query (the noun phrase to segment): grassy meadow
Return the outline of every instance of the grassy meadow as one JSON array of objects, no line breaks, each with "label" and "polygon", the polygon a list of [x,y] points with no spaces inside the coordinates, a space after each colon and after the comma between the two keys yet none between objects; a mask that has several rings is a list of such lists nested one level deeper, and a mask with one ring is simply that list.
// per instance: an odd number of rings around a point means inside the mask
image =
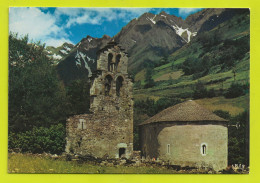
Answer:
[{"label": "grassy meadow", "polygon": [[70,173],[85,174],[87,173],[92,174],[104,173],[117,174],[121,173],[126,174],[131,174],[135,173],[142,174],[156,174],[160,173],[163,174],[182,173],[181,171],[177,171],[172,169],[168,169],[164,167],[150,166],[126,166],[122,165],[106,166],[97,165],[87,162],[67,161],[64,159],[59,159],[61,158],[55,160],[49,157],[46,157],[34,154],[34,155],[30,154],[14,153],[16,154],[10,153],[8,159],[8,172],[11,173],[53,173],[66,174]]}]

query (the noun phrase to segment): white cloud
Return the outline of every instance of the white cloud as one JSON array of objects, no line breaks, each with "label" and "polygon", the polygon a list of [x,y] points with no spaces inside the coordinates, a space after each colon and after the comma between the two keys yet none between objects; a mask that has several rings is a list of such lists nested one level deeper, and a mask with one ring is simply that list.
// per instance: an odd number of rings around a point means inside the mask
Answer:
[{"label": "white cloud", "polygon": [[186,16],[197,11],[201,9],[202,8],[179,8],[179,15],[182,16]]},{"label": "white cloud", "polygon": [[[10,8],[9,26],[9,30],[13,32],[17,32],[21,35],[29,34],[29,38],[35,41],[40,40],[45,43],[49,46],[60,46],[64,41],[74,44],[69,38],[73,36],[70,28],[79,25],[86,24],[101,25],[106,21],[110,22],[113,26],[113,21],[115,22],[119,20],[126,23],[135,18],[137,18],[146,12],[152,11],[158,13],[163,10],[160,8],[97,8],[55,8],[53,13],[49,8],[21,7],[15,8]],[[193,8],[179,8],[179,14],[186,14],[186,15],[198,10],[199,9]]]},{"label": "white cloud", "polygon": [[53,38],[50,38],[45,40],[46,45],[51,46],[57,47],[60,46],[65,42],[73,44],[75,43],[72,43],[69,39],[63,38],[58,39],[57,37],[57,39]]},{"label": "white cloud", "polygon": [[106,21],[111,22],[119,20],[126,22],[138,17],[144,13],[152,9],[150,8],[55,8],[54,12],[50,12],[48,8],[26,7],[11,7],[9,13],[9,30],[12,32],[16,32],[20,35],[29,35],[29,39],[33,39],[33,41],[40,41],[44,43],[48,46],[60,46],[64,41],[74,44],[69,38],[72,34],[69,29],[73,26],[89,23],[88,24],[100,25]]},{"label": "white cloud", "polygon": [[[50,45],[50,43],[53,45],[57,45],[61,40],[65,40],[68,36],[64,30],[63,27],[57,25],[56,22],[56,17],[50,13],[46,13],[42,12],[39,8],[29,7],[31,8],[25,7],[12,7],[9,11],[9,31],[14,32],[18,32],[20,36],[21,35],[25,35],[28,34],[30,39],[32,39],[35,41],[41,40],[41,41],[46,43],[46,45]],[[54,41],[56,37],[57,43],[54,42]],[[52,40],[48,42],[46,40]]]},{"label": "white cloud", "polygon": [[65,15],[70,16],[74,16],[74,17],[78,15],[82,12],[82,9],[80,8],[61,8],[59,7],[55,9],[55,15],[58,16]]},{"label": "white cloud", "polygon": [[139,17],[142,14],[149,11],[152,8],[57,8],[55,11],[55,15],[58,16],[64,15],[68,17],[67,24],[66,22],[66,27],[68,28],[75,25],[85,24],[86,23],[91,24],[95,24],[99,25],[103,23],[104,21],[108,21],[111,22],[120,19],[126,22],[131,20],[131,19]]}]

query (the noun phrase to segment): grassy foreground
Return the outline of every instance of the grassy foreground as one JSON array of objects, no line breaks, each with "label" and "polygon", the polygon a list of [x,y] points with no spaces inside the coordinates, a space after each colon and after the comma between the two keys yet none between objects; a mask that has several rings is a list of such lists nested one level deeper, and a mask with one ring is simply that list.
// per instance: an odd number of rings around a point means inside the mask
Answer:
[{"label": "grassy foreground", "polygon": [[162,173],[160,174],[175,173],[181,173],[174,170],[161,167],[155,167],[149,166],[151,167],[143,166],[138,167],[130,166],[113,166],[109,167],[107,166],[93,165],[89,163],[81,163],[74,161],[68,161],[61,159],[57,159],[55,160],[49,157],[39,156],[40,155],[24,154],[19,153],[11,154],[10,152],[8,159],[8,172],[11,173],[69,173],[82,173],[86,174],[87,173],[91,174],[102,173],[125,173],[129,174],[133,173],[144,174],[155,174]]}]

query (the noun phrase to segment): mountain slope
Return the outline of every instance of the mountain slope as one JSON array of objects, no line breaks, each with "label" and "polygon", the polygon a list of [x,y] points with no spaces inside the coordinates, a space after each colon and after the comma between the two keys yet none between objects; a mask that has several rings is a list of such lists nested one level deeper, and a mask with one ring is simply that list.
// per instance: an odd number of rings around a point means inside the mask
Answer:
[{"label": "mountain slope", "polygon": [[45,52],[46,52],[48,56],[53,58],[55,62],[55,64],[58,64],[62,59],[63,58],[70,53],[71,49],[75,46],[73,44],[67,43],[66,42],[64,43],[60,46],[56,48],[52,46],[47,46],[45,50]]},{"label": "mountain slope", "polygon": [[109,42],[111,38],[109,36],[105,35],[101,38],[94,38],[90,36],[86,36],[88,37],[82,39],[78,44],[76,44],[69,54],[59,63],[57,67],[60,77],[64,82],[66,84],[75,79],[87,78],[91,76],[93,71],[96,67],[96,61],[97,59],[96,52],[103,47]]},{"label": "mountain slope", "polygon": [[185,21],[188,25],[192,31],[195,31],[199,33],[210,30],[222,23],[229,20],[230,19],[234,16],[236,15],[243,14],[243,13],[248,11],[248,9],[227,8],[223,9],[224,8],[210,8],[208,9],[204,9],[194,14],[189,15],[185,20]]},{"label": "mountain slope", "polygon": [[[144,88],[145,82],[146,68],[137,73],[135,77],[135,88],[134,93],[135,99],[140,99],[147,97],[157,99],[165,97],[168,98],[181,98],[187,100],[187,98],[193,98],[195,89],[199,84],[210,92],[212,95],[207,94],[201,97],[215,97],[211,100],[215,105],[206,104],[213,109],[212,105],[220,107],[215,109],[222,109],[231,110],[230,114],[236,114],[248,108],[248,94],[240,97],[235,100],[227,99],[223,97],[230,87],[234,82],[244,87],[246,93],[249,86],[249,58],[250,52],[249,47],[250,25],[250,18],[249,11],[241,10],[241,13],[237,13],[227,20],[210,30],[199,33],[193,40],[172,54],[168,58],[168,63],[152,68],[152,77],[156,82],[155,86],[150,88]],[[201,102],[205,102],[204,100],[200,100]],[[224,105],[230,107],[222,107]]]},{"label": "mountain slope", "polygon": [[117,42],[128,52],[129,58],[129,73],[134,75],[149,65],[153,67],[156,65],[163,65],[165,60],[161,58],[166,58],[171,54],[188,44],[196,37],[200,34],[211,30],[230,19],[235,15],[240,13],[243,10],[233,9],[205,9],[192,15],[191,15],[185,20],[179,17],[162,12],[157,15],[150,13],[145,13],[138,18],[132,20],[116,35],[112,38],[105,36],[102,38],[93,38],[89,36],[86,38],[82,39],[58,65],[58,69],[61,77],[66,83],[72,80],[90,76],[95,68],[96,52],[112,39]]},{"label": "mountain slope", "polygon": [[143,63],[146,62],[158,62],[158,61],[162,55],[166,55],[173,51],[178,49],[188,42],[189,42],[192,36],[196,35],[196,33],[191,33],[188,29],[183,19],[177,17],[173,15],[170,15],[164,12],[159,13],[161,14],[155,15],[150,13],[146,13],[141,16],[137,19],[132,20],[131,22],[124,27],[123,26],[122,30],[113,38],[122,45],[130,55],[129,62],[129,68],[130,72],[140,67],[144,67]]}]

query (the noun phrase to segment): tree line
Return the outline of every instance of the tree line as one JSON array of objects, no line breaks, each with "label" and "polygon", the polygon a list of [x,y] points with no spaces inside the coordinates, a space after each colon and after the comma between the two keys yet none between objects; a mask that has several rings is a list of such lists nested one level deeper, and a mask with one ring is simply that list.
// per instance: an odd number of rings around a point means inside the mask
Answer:
[{"label": "tree line", "polygon": [[60,79],[57,73],[53,58],[49,57],[45,51],[45,45],[39,42],[33,43],[29,43],[28,36],[18,37],[17,34],[11,33],[9,36],[9,71],[8,104],[8,113],[9,149],[18,148],[22,151],[28,151],[36,153],[46,152],[55,153],[62,153],[64,150],[66,133],[65,135],[65,128],[66,118],[70,115],[84,113],[88,112],[89,106],[89,85],[87,79],[77,80],[72,82],[66,86],[63,83]]}]

